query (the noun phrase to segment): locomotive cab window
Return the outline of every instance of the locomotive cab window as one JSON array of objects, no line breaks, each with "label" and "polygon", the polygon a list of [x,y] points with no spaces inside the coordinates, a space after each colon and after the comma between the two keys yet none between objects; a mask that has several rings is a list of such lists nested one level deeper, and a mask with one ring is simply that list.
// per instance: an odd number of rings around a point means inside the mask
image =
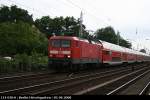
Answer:
[{"label": "locomotive cab window", "polygon": [[70,47],[70,43],[71,44],[69,40],[62,40],[61,43],[61,47]]},{"label": "locomotive cab window", "polygon": [[65,47],[70,47],[71,43],[71,41],[69,40],[51,40],[50,43],[52,47],[62,47],[67,48]]},{"label": "locomotive cab window", "polygon": [[60,40],[51,40],[51,42],[50,43],[52,47],[60,47]]}]

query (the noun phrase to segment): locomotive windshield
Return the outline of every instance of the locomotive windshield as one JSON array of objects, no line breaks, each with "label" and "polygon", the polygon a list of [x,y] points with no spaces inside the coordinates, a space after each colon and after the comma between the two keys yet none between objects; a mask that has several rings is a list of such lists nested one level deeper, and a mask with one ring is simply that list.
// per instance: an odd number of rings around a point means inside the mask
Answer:
[{"label": "locomotive windshield", "polygon": [[68,40],[61,40],[61,47],[70,47],[70,41]]},{"label": "locomotive windshield", "polygon": [[71,43],[70,40],[51,40],[51,42],[50,42],[52,47],[66,47],[64,48],[69,47],[70,47]]}]

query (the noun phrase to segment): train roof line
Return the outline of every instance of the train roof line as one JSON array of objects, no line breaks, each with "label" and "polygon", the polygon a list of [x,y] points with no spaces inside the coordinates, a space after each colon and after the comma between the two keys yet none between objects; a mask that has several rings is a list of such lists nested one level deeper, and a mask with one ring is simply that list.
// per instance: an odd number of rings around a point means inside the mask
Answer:
[{"label": "train roof line", "polygon": [[150,56],[150,55],[149,55],[145,53],[144,53],[131,49],[121,46],[111,43],[97,39],[96,40],[94,39],[90,39],[92,40],[88,39],[90,40],[82,38],[74,36],[52,36],[54,37],[50,37],[53,38],[58,39],[63,37],[63,38],[67,39],[71,39],[83,41],[89,43],[91,41],[92,44],[95,44],[100,43],[103,47],[105,49],[117,51],[122,52],[128,53],[127,52],[129,53],[142,55],[146,56]]},{"label": "train roof line", "polygon": [[134,54],[138,54],[146,56],[150,56],[150,55],[149,55],[145,53],[140,52],[132,49],[121,46],[111,43],[104,41],[100,40],[98,40],[102,42],[104,48],[114,50],[114,51],[127,52]]}]

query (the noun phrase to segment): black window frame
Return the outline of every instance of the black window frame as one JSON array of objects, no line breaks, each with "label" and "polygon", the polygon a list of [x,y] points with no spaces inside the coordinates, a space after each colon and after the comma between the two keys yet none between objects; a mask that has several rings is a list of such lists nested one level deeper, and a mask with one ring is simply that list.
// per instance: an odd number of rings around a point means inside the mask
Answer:
[{"label": "black window frame", "polygon": [[[57,48],[61,46],[60,44],[60,40],[56,39],[52,39],[54,40],[50,40],[50,44],[52,47],[56,47]],[[53,46],[54,41],[58,41],[59,43],[59,45],[58,46],[54,45]]]},{"label": "black window frame", "polygon": [[[68,39],[64,40],[66,39],[54,39],[50,40],[50,45],[53,47],[60,48],[58,47],[67,48],[71,47],[71,40],[66,40]],[[65,46],[62,44],[64,41],[68,41],[69,45],[70,46]],[[59,45],[57,46],[52,44],[53,42],[54,41],[59,41]]]},{"label": "black window frame", "polygon": [[[61,40],[61,47],[66,48],[72,47],[71,46],[71,41],[69,40]],[[64,45],[63,42],[66,41],[67,41],[69,45],[70,46],[66,46],[66,47],[62,45]]]}]

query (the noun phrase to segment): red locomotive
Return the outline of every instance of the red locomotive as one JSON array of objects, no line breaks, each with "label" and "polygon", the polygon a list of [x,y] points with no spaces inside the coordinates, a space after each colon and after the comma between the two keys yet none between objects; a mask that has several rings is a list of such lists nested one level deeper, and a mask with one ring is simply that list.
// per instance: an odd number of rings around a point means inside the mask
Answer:
[{"label": "red locomotive", "polygon": [[137,62],[150,61],[150,56],[144,53],[139,52],[134,50],[123,47],[113,44],[103,41],[99,40],[95,41],[84,39],[76,37],[62,36],[54,36],[49,39],[48,53],[49,61],[49,67],[53,69],[60,70],[67,70],[65,69],[77,70],[86,68],[94,66],[99,67],[103,64],[107,64],[112,65],[116,64],[129,63]]}]

